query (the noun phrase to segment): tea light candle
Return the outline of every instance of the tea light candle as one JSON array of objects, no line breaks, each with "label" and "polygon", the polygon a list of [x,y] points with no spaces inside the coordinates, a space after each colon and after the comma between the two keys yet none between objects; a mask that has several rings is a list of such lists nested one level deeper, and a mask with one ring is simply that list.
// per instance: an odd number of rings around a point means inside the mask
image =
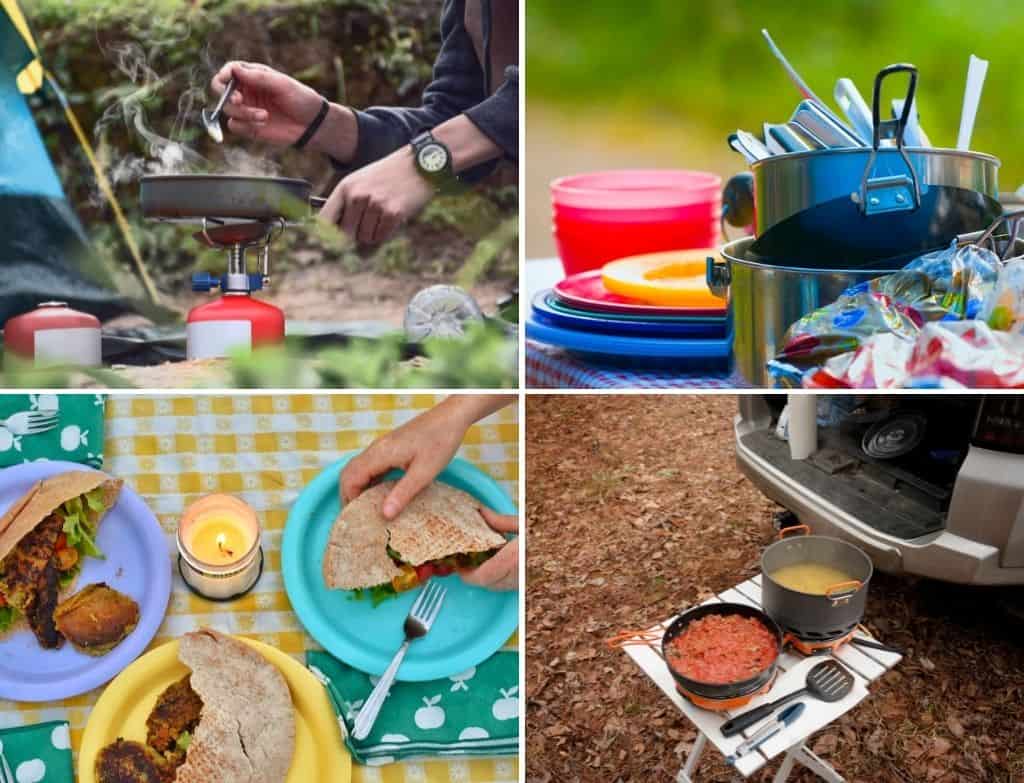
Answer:
[{"label": "tea light candle", "polygon": [[211,600],[230,600],[240,597],[252,588],[261,574],[263,562],[259,521],[253,509],[240,499],[228,495],[216,494],[201,498],[186,509],[178,525],[177,540],[179,555],[179,571],[186,584],[197,593]]}]

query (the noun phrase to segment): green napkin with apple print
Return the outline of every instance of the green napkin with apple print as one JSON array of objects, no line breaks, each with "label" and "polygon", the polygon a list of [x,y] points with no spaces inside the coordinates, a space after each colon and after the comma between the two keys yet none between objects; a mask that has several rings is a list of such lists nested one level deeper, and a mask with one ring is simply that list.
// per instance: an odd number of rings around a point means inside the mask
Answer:
[{"label": "green napkin with apple print", "polygon": [[13,728],[0,729],[0,780],[6,780],[8,775],[12,783],[74,783],[73,763],[70,739],[69,725],[67,721],[53,721]]},{"label": "green napkin with apple print", "polygon": [[379,765],[414,757],[505,756],[518,754],[519,676],[519,656],[516,650],[497,652],[478,666],[444,679],[424,682],[395,682],[370,734],[362,741],[352,740],[350,733],[359,709],[379,679],[352,668],[325,652],[311,651],[306,653],[307,666],[325,686],[339,719],[346,745],[357,763]]},{"label": "green napkin with apple print", "polygon": [[[104,432],[104,396],[96,394],[0,394],[0,467],[7,467],[41,459],[62,460],[79,463],[101,469],[103,462]],[[56,412],[56,427],[37,434],[21,434],[28,414],[44,414]]]}]

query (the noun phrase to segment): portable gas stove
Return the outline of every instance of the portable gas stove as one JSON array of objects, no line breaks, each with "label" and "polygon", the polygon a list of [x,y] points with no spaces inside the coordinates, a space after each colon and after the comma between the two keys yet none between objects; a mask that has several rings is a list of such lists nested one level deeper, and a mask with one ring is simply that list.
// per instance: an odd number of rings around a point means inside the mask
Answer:
[{"label": "portable gas stove", "polygon": [[[227,270],[220,278],[207,272],[194,273],[191,282],[192,290],[206,292],[219,288],[223,295],[214,301],[193,307],[188,314],[186,332],[188,359],[224,357],[234,349],[281,342],[285,335],[285,319],[283,311],[271,304],[253,298],[252,293],[262,290],[270,281],[270,244],[284,231],[285,219],[237,222],[215,221],[202,218],[202,229],[193,236],[209,247],[226,249],[228,257]],[[250,272],[247,255],[250,251],[259,254],[258,272]]]}]

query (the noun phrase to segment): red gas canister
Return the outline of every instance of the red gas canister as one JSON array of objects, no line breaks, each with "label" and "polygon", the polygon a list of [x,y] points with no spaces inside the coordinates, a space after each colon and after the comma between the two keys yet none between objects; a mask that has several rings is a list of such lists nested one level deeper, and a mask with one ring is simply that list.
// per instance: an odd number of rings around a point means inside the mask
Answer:
[{"label": "red gas canister", "polygon": [[285,320],[283,312],[279,308],[246,295],[229,293],[212,302],[195,307],[189,313],[187,320],[187,358],[192,359],[225,357],[232,350],[239,347],[250,347],[283,341],[285,334]]},{"label": "red gas canister", "polygon": [[34,310],[13,317],[5,323],[3,340],[5,350],[23,358],[33,360],[37,366],[68,364],[83,366],[99,366],[102,362],[100,321],[92,315],[72,309],[63,302],[44,302]]}]

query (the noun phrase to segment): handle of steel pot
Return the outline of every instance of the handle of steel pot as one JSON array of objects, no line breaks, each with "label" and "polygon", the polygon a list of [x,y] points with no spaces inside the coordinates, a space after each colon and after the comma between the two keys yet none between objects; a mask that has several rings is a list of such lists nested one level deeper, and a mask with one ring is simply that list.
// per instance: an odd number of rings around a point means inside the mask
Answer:
[{"label": "handle of steel pot", "polygon": [[310,206],[315,209],[322,209],[326,203],[328,199],[321,197],[311,196],[309,200]]},{"label": "handle of steel pot", "polygon": [[858,580],[849,580],[831,585],[825,589],[824,596],[831,601],[834,607],[853,596],[861,587],[863,583]]},{"label": "handle of steel pot", "polygon": [[783,528],[779,532],[778,537],[780,540],[787,537],[790,532],[797,531],[801,531],[801,535],[810,535],[811,531],[809,526],[805,524],[799,524]]},{"label": "handle of steel pot", "polygon": [[726,737],[732,736],[762,720],[770,715],[780,706],[793,699],[805,694],[809,691],[806,687],[779,698],[772,702],[760,706],[743,713],[725,722],[721,727],[722,734]]},{"label": "handle of steel pot", "polygon": [[712,294],[721,298],[725,298],[727,294],[731,281],[731,271],[728,260],[718,261],[715,256],[706,256],[706,272],[705,276],[707,285]]},{"label": "handle of steel pot", "polygon": [[[861,180],[858,202],[861,212],[865,215],[914,210],[920,207],[921,191],[918,175],[904,147],[904,135],[916,94],[918,72],[915,66],[906,63],[891,65],[881,70],[875,77],[872,104],[872,121],[873,125],[872,146]],[[892,120],[882,120],[880,107],[883,80],[894,73],[909,73],[909,85],[900,116]],[[884,131],[885,138],[895,138],[898,153],[906,166],[908,174],[871,178]]]}]

